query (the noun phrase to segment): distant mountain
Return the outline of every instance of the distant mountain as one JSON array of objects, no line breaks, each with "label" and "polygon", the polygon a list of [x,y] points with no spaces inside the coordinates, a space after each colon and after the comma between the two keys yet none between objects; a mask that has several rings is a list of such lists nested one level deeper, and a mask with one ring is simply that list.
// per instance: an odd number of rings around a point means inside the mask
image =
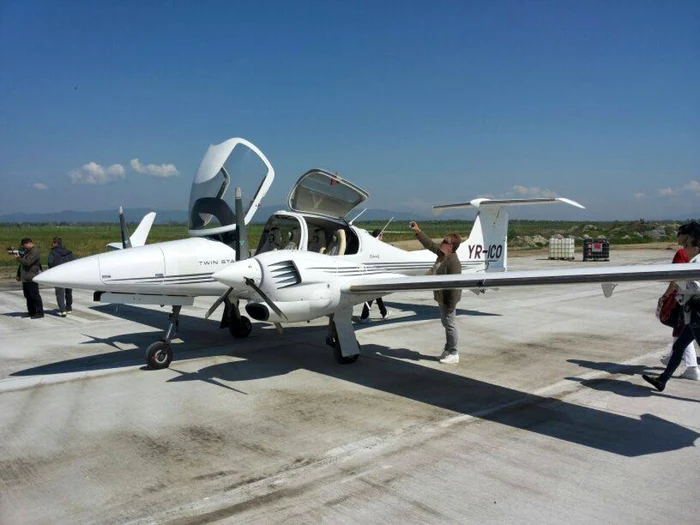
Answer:
[{"label": "distant mountain", "polygon": [[[118,209],[111,210],[79,211],[67,210],[49,213],[26,213],[22,212],[4,215],[0,215],[0,223],[118,223]],[[157,210],[156,224],[163,224],[171,222],[185,223],[187,219],[187,211],[171,210]],[[148,213],[153,210],[142,208],[124,208],[126,220],[130,223],[137,223]]]},{"label": "distant mountain", "polygon": [[[81,211],[67,210],[49,213],[26,213],[22,212],[0,215],[0,223],[118,223],[118,209],[111,210]],[[157,211],[156,224],[179,223],[187,223],[187,212],[183,210],[154,210],[143,208],[125,208],[124,212],[128,223],[138,223],[142,217],[151,211]],[[431,218],[407,212],[378,209],[369,209],[358,219],[362,221],[387,220],[394,216],[394,220],[425,220]],[[285,205],[280,204],[260,207],[252,222],[263,223],[275,212],[286,209]],[[358,209],[349,214],[348,220],[354,218],[362,209]]]}]

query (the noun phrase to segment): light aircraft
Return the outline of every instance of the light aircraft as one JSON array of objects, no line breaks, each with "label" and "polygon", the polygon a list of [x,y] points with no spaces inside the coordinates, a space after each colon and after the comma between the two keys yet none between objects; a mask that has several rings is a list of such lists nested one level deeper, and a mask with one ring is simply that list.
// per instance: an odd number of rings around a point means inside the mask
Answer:
[{"label": "light aircraft", "polygon": [[[106,303],[171,305],[170,323],[162,339],[149,346],[145,359],[154,369],[168,366],[170,359],[161,352],[163,347],[170,349],[170,342],[177,332],[179,313],[183,306],[192,305],[196,296],[219,297],[207,314],[207,318],[221,303],[225,304],[221,325],[228,328],[234,337],[247,337],[253,328],[249,318],[240,314],[239,301],[259,298],[262,292],[248,287],[236,291],[229,289],[212,277],[214,273],[249,255],[245,230],[274,178],[274,170],[262,152],[250,142],[240,138],[234,138],[210,147],[200,163],[191,188],[189,212],[189,239],[143,245],[155,215],[147,215],[129,240],[121,209],[122,244],[112,243],[111,248],[132,248],[83,258],[54,268],[41,274],[36,281],[46,285],[93,290],[95,301]],[[280,252],[310,252],[323,257],[324,264],[334,266],[338,260],[361,266],[365,274],[386,274],[413,275],[424,274],[433,264],[434,255],[426,250],[409,252],[380,241],[344,218],[368,198],[368,193],[337,175],[321,169],[312,169],[302,175],[289,194],[288,210],[275,212],[267,222],[255,253]],[[508,215],[504,206],[561,202],[580,207],[578,203],[562,198],[547,199],[477,200],[470,202],[480,210],[469,238],[460,249],[463,271],[506,271]],[[262,180],[246,212],[242,210],[241,197],[232,191],[233,181],[258,180]],[[295,274],[293,268],[281,265],[275,269],[276,280],[294,287]],[[252,302],[245,310],[254,319],[264,318],[259,302]],[[282,318],[275,322],[279,328],[286,321]]]},{"label": "light aircraft", "polygon": [[[353,362],[360,355],[351,322],[352,306],[389,291],[348,288],[354,286],[384,285],[385,279],[393,286],[423,283],[426,277],[415,277],[402,282],[392,280],[400,277],[426,274],[436,257],[427,250],[408,252],[376,239],[344,218],[369,196],[365,191],[336,175],[324,170],[314,169],[303,174],[289,194],[287,211],[276,212],[267,221],[254,257],[249,258],[245,229],[274,178],[274,169],[260,150],[245,139],[235,138],[209,148],[198,168],[191,189],[189,213],[189,239],[158,243],[84,258],[47,270],[36,279],[40,284],[93,290],[95,301],[111,303],[154,304],[173,306],[169,325],[163,338],[149,346],[146,352],[146,363],[153,368],[167,368],[172,358],[171,340],[178,329],[178,318],[181,306],[192,305],[197,296],[217,297],[206,316],[225,303],[221,326],[227,326],[234,337],[247,337],[252,329],[251,321],[240,313],[239,300],[249,300],[244,310],[255,320],[272,322],[279,327],[284,323],[330,316],[328,340],[339,363]],[[583,207],[565,198],[547,199],[476,199],[467,203],[437,207],[437,211],[459,207],[473,207],[479,210],[470,235],[458,251],[464,273],[478,274],[479,279],[466,287],[479,291],[490,285],[478,286],[485,276],[506,272],[508,215],[507,206],[528,204],[563,203]],[[248,180],[256,174],[263,178],[245,214],[239,192],[229,191],[234,181]]]}]

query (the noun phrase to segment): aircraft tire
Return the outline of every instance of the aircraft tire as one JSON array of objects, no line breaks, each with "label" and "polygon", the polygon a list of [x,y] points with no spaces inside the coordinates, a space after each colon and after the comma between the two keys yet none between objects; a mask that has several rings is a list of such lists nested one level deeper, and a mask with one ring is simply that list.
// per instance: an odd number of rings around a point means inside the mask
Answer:
[{"label": "aircraft tire", "polygon": [[160,340],[151,344],[146,351],[146,362],[149,367],[153,369],[161,369],[169,367],[173,357],[173,353],[171,345],[165,341]]},{"label": "aircraft tire", "polygon": [[[339,342],[335,340],[332,345],[334,357],[339,364],[351,364],[356,362],[359,358],[359,354],[347,357],[342,355],[342,353]],[[360,346],[358,342],[358,348]]]},{"label": "aircraft tire", "polygon": [[231,334],[234,338],[245,338],[249,336],[252,331],[252,324],[249,318],[245,316],[240,316],[240,323],[236,323],[234,320],[229,326],[229,330]]}]

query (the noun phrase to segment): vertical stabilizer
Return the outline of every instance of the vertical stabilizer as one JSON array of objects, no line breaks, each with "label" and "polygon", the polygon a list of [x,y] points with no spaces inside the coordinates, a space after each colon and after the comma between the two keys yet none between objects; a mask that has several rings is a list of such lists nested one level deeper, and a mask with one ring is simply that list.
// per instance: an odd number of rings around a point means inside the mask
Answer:
[{"label": "vertical stabilizer", "polygon": [[569,199],[563,198],[504,199],[495,200],[483,198],[479,198],[465,203],[437,206],[433,207],[434,214],[439,214],[444,210],[473,207],[479,210],[468,239],[462,243],[457,253],[463,263],[467,262],[469,267],[476,271],[499,272],[507,271],[507,259],[508,213],[506,206],[540,204],[563,203],[584,209],[582,205]]}]

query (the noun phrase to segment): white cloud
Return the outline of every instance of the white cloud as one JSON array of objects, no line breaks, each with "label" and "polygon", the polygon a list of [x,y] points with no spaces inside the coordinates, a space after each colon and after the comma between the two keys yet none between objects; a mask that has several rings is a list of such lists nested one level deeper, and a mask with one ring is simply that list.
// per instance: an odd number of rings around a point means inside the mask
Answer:
[{"label": "white cloud", "polygon": [[48,190],[48,186],[46,184],[39,182],[32,184],[32,186],[34,189],[41,190]]},{"label": "white cloud", "polygon": [[638,193],[634,193],[633,195],[636,200],[642,200],[646,198],[646,195],[642,192],[636,192]]},{"label": "white cloud", "polygon": [[685,184],[682,188],[683,191],[688,191],[693,192],[695,196],[700,196],[700,184],[698,181],[692,180],[689,183]]},{"label": "white cloud", "polygon": [[94,162],[89,162],[80,168],[70,171],[68,175],[73,183],[90,184],[104,184],[125,178],[125,170],[123,166],[119,164],[114,164],[106,168],[103,166]]},{"label": "white cloud", "polygon": [[161,165],[151,164],[145,165],[140,162],[138,158],[130,160],[131,167],[138,173],[150,175],[163,178],[174,176],[179,174],[177,168],[172,164],[159,164]]},{"label": "white cloud", "polygon": [[520,185],[516,185],[512,187],[512,192],[517,195],[531,197],[556,197],[557,193],[551,190],[546,189],[542,189],[538,187],[525,187]]},{"label": "white cloud", "polygon": [[658,194],[663,197],[672,196],[675,194],[675,190],[669,187],[670,188],[662,188],[657,190]]}]

